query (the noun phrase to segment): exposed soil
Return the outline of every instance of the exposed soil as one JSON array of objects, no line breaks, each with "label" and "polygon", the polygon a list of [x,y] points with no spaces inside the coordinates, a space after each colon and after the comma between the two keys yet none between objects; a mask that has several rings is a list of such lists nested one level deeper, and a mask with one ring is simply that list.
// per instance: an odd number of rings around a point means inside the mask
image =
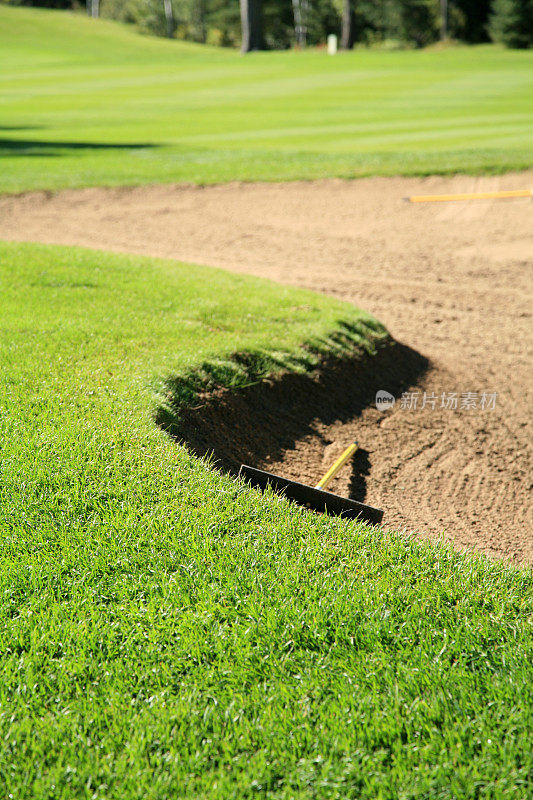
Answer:
[{"label": "exposed soil", "polygon": [[[450,539],[460,548],[475,548],[492,556],[533,562],[530,454],[529,392],[533,384],[530,364],[533,245],[533,203],[528,199],[411,205],[401,200],[408,195],[533,187],[533,172],[488,178],[373,179],[275,184],[233,184],[212,187],[162,186],[133,189],[94,189],[0,197],[0,238],[58,243],[164,256],[256,274],[341,297],[372,311],[404,346],[397,357],[366,377],[363,394],[353,364],[343,364],[330,385],[327,375],[316,379],[314,391],[299,384],[300,400],[287,376],[277,388],[262,387],[247,395],[217,397],[191,415],[188,440],[199,453],[213,448],[229,468],[241,458],[300,481],[314,483],[345,445],[355,437],[361,446],[352,466],[343,472],[330,489],[385,509],[384,526]],[[398,399],[392,411],[380,412],[370,402],[377,387],[396,395],[410,389],[419,393],[417,409],[403,409]],[[247,434],[242,426],[236,453],[216,438],[222,414],[234,422],[246,415],[254,424]],[[441,392],[468,392],[477,393],[476,408],[441,409]],[[481,393],[497,393],[495,409],[480,409]],[[436,407],[420,409],[424,393],[436,396]],[[284,421],[275,422],[284,406]]]}]

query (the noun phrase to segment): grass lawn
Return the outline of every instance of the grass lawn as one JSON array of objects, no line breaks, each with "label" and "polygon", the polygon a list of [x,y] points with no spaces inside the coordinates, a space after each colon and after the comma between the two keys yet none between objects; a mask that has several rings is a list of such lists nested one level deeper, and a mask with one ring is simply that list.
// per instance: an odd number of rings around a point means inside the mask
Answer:
[{"label": "grass lawn", "polygon": [[[530,789],[533,692],[532,572],[414,542],[361,525],[304,512],[271,495],[264,496],[210,471],[155,427],[153,415],[165,377],[216,372],[222,382],[249,380],[270,369],[311,367],[315,352],[369,346],[384,331],[370,318],[345,303],[221,271],[158,260],[55,247],[7,244],[0,246],[2,305],[0,343],[0,648],[0,788],[2,797],[63,799],[236,798],[391,798],[527,798]],[[249,375],[230,368],[234,352],[251,353]]]},{"label": "grass lawn", "polygon": [[62,12],[0,6],[0,192],[15,192],[28,189],[182,181],[213,182],[232,180],[312,178],[342,176],[502,171],[530,167],[533,160],[533,52],[505,51],[495,46],[404,52],[357,51],[331,58],[323,51],[262,53],[243,58],[238,52],[139,36],[129,27]]}]

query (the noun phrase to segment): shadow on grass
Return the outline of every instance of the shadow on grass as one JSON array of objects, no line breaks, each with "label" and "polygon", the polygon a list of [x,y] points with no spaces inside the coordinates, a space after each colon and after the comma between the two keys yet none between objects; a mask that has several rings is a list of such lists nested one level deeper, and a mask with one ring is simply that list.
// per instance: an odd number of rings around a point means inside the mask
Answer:
[{"label": "shadow on grass", "polygon": [[[51,141],[47,141],[13,138],[0,137],[0,157],[15,156],[22,156],[26,157],[43,156],[51,157],[67,155],[81,151],[99,151],[138,150],[158,147],[158,145],[146,143],[109,143]],[[9,130],[1,127],[0,130]]]},{"label": "shadow on grass", "polygon": [[0,127],[0,131],[17,131],[38,130],[42,130],[44,126],[34,125],[6,125],[2,124]]},{"label": "shadow on grass", "polygon": [[[177,441],[186,445],[198,457],[211,457],[215,467],[235,476],[242,463],[269,470],[268,464],[282,461],[286,452],[293,450],[299,441],[320,437],[316,425],[327,426],[356,419],[366,407],[374,404],[376,392],[381,388],[397,396],[417,382],[429,367],[429,360],[405,345],[387,338],[378,345],[373,355],[365,351],[329,359],[313,372],[298,373],[287,371],[277,377],[264,379],[244,388],[214,388],[198,395],[192,408],[175,402],[176,412],[171,412],[172,398],[167,406],[158,409],[155,421]],[[363,503],[366,493],[366,482],[371,466],[368,452],[361,449],[355,454],[349,496]],[[180,383],[178,378],[174,384],[174,391],[179,395]]]}]

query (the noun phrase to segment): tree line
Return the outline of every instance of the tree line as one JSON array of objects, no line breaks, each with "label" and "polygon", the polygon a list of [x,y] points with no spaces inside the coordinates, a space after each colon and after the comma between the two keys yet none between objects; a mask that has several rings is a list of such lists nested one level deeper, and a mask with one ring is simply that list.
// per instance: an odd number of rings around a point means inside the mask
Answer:
[{"label": "tree line", "polygon": [[329,34],[337,34],[341,48],[349,49],[356,45],[402,47],[423,47],[442,39],[454,39],[469,43],[496,41],[515,48],[533,47],[533,0],[2,0],[11,4],[59,8],[80,8],[83,4],[91,16],[102,16],[134,24],[143,32],[221,46],[241,47],[244,52],[266,49],[280,49],[322,45]]}]

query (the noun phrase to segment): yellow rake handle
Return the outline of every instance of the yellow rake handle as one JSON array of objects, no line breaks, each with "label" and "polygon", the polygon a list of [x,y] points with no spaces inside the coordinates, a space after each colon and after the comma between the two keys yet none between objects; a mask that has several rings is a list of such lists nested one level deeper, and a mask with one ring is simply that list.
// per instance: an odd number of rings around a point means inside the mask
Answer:
[{"label": "yellow rake handle", "polygon": [[448,201],[457,201],[481,199],[499,199],[523,197],[528,197],[533,196],[533,190],[529,189],[524,189],[520,190],[492,191],[456,194],[430,195],[417,195],[405,198],[412,203]]},{"label": "yellow rake handle", "polygon": [[358,449],[358,442],[352,442],[334,463],[315,487],[317,489],[324,489],[335,476],[340,469]]}]

